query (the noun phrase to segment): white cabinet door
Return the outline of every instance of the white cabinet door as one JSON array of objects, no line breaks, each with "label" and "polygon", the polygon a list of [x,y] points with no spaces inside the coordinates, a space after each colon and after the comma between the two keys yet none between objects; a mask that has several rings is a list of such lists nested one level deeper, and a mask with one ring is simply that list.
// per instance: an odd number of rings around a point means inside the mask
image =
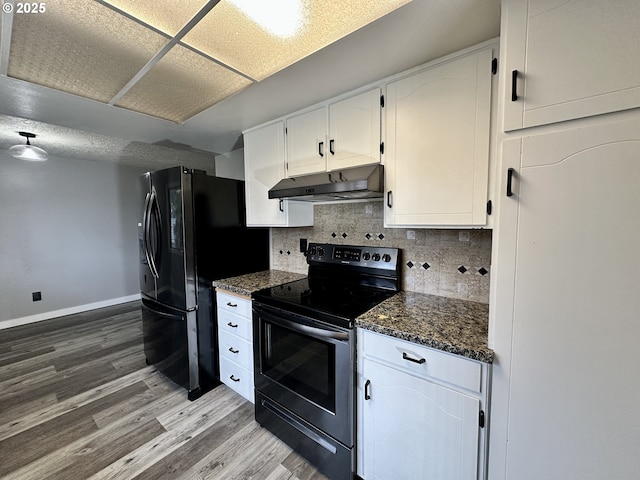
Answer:
[{"label": "white cabinet door", "polygon": [[364,402],[364,479],[369,480],[424,480],[476,480],[478,473],[479,435],[478,416],[480,409],[479,400],[365,358],[364,363],[364,377],[369,383],[364,390],[368,397]]},{"label": "white cabinet door", "polygon": [[491,75],[492,49],[487,49],[430,68],[389,84],[387,88],[385,159],[385,226],[485,225],[488,186],[492,73]]},{"label": "white cabinet door", "polygon": [[284,138],[284,122],[280,121],[244,133],[244,155],[247,220],[247,226],[308,226],[313,225],[313,205],[307,202],[292,202],[287,200],[269,199],[268,192],[275,184],[284,178],[285,145]]},{"label": "white cabinet door", "polygon": [[293,177],[311,173],[322,172],[326,170],[326,161],[328,150],[326,142],[327,126],[327,107],[321,107],[286,119],[286,134],[287,164],[286,173],[288,177]]},{"label": "white cabinet door", "polygon": [[506,131],[632,108],[640,106],[640,26],[640,3],[636,0],[585,0],[577,1],[555,0],[509,0],[502,3],[504,21],[502,26],[503,48],[502,77],[505,86],[504,111],[504,126]]},{"label": "white cabinet door", "polygon": [[327,165],[328,171],[380,162],[381,108],[381,95],[379,87],[371,90],[329,105],[329,131]]},{"label": "white cabinet door", "polygon": [[376,88],[310,111],[289,117],[286,121],[287,176],[292,177],[380,162],[380,130],[381,126],[380,111],[380,89]]},{"label": "white cabinet door", "polygon": [[504,370],[496,378],[492,425],[505,424],[506,428],[492,429],[491,457],[503,459],[500,465],[491,465],[499,478],[526,480],[579,478],[585,480],[639,478],[640,417],[637,410],[640,391],[637,368],[640,363],[640,294],[640,254],[640,120],[609,123],[511,140],[504,143],[504,163],[514,169],[512,196],[503,200],[500,209],[497,264],[494,348]]}]

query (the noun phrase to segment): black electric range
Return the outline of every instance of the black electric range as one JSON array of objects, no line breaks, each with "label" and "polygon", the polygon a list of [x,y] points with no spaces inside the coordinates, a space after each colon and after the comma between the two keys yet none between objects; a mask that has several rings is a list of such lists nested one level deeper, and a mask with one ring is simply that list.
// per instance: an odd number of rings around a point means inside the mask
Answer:
[{"label": "black electric range", "polygon": [[355,472],[355,332],[354,324],[357,317],[399,291],[400,250],[393,248],[337,245],[312,243],[307,250],[308,276],[303,279],[255,292],[253,296],[255,415],[256,421],[279,437],[333,480],[352,480]]},{"label": "black electric range", "polygon": [[396,248],[380,247],[351,246],[311,243],[307,251],[308,277],[256,292],[252,296],[259,303],[302,315],[345,328],[353,328],[356,318],[399,291],[400,250]]}]

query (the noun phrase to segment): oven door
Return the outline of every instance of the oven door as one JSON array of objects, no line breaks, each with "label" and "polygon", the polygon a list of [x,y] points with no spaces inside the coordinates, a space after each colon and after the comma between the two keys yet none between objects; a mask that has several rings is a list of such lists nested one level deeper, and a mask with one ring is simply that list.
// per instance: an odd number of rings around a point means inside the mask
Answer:
[{"label": "oven door", "polygon": [[255,390],[286,410],[294,414],[349,448],[354,444],[353,410],[355,341],[353,329],[344,329],[292,313],[268,307],[254,302],[254,344],[257,348],[255,358]]}]

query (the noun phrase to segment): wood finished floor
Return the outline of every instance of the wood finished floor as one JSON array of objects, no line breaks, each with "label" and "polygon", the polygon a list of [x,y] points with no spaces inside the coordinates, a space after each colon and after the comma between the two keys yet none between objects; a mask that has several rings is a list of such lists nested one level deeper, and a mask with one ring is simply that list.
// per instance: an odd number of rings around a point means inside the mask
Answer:
[{"label": "wood finished floor", "polygon": [[0,330],[0,478],[25,480],[38,479],[134,479],[138,480],[219,479],[317,480],[326,479],[288,447],[253,420],[253,405],[223,385],[189,403],[185,392],[144,362],[139,304],[135,302],[12,328]]}]

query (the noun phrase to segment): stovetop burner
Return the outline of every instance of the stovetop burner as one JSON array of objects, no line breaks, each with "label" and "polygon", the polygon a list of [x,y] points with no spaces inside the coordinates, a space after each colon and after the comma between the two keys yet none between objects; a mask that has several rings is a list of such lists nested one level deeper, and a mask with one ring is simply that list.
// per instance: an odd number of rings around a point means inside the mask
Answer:
[{"label": "stovetop burner", "polygon": [[399,291],[399,250],[394,248],[341,246],[326,244],[311,244],[307,253],[307,261],[309,265],[309,274],[306,278],[256,292],[253,296],[257,302],[347,328],[352,328],[356,318]]}]

